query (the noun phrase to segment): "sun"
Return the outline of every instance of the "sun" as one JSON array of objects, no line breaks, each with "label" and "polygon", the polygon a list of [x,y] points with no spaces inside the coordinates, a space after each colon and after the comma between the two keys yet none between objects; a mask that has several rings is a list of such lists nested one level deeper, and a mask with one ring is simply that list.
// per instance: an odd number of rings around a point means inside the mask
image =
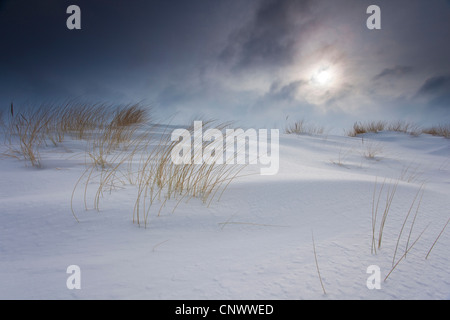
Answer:
[{"label": "sun", "polygon": [[332,83],[333,77],[332,71],[328,68],[322,69],[324,68],[317,70],[312,79],[316,84],[323,86],[328,85]]},{"label": "sun", "polygon": [[303,77],[298,80],[300,84],[296,92],[296,97],[314,105],[327,107],[328,103],[335,100],[333,99],[341,94],[342,90],[346,88],[345,79],[343,76],[342,66],[333,62],[325,61],[319,61],[315,63],[310,63],[302,69],[297,70],[296,74],[303,73]]}]

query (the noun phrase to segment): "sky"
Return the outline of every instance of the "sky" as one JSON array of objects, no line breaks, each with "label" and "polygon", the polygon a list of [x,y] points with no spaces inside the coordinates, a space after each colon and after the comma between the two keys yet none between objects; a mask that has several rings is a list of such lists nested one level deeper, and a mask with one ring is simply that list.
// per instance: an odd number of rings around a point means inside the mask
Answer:
[{"label": "sky", "polygon": [[[0,106],[38,105],[76,99],[90,103],[103,102],[114,104],[140,103],[151,108],[157,118],[182,123],[202,118],[213,118],[222,121],[234,121],[244,127],[282,128],[288,123],[301,119],[337,130],[347,129],[356,121],[383,120],[389,121],[404,120],[424,125],[450,122],[450,0],[149,0],[0,0]],[[366,12],[369,5],[378,5],[381,11],[381,29],[369,30],[365,24],[370,15]],[[71,14],[65,13],[69,5],[79,5],[81,29],[68,30],[66,23]]]}]

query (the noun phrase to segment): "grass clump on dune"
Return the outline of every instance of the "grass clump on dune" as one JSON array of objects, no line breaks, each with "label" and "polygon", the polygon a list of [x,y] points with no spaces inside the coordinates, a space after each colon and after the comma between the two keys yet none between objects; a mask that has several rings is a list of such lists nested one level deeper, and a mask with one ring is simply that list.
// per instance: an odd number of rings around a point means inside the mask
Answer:
[{"label": "grass clump on dune", "polygon": [[353,126],[352,130],[347,133],[348,136],[355,137],[358,135],[368,133],[377,133],[385,130],[388,124],[384,121],[369,121],[371,122],[366,122],[364,123],[360,122],[356,122]]},{"label": "grass clump on dune", "polygon": [[398,132],[408,134],[416,137],[422,134],[428,134],[441,137],[450,138],[450,125],[442,125],[444,124],[423,128],[418,125],[411,122],[405,121],[396,121],[392,122],[382,121],[369,121],[364,123],[362,122],[356,122],[351,130],[346,132],[347,135],[351,137],[355,137],[362,134],[371,133],[378,133],[383,131]]},{"label": "grass clump on dune", "polygon": [[[215,141],[202,141],[201,147],[192,149],[191,162],[178,164],[174,163],[172,156],[179,142],[173,141],[167,126],[163,133],[152,132],[155,127],[163,128],[164,126],[150,123],[149,109],[136,104],[115,107],[107,104],[90,104],[74,101],[59,105],[43,105],[38,108],[15,109],[8,118],[3,111],[0,120],[5,136],[5,143],[8,155],[25,160],[34,167],[42,167],[40,152],[43,147],[64,143],[68,136],[73,139],[86,141],[85,161],[86,169],[74,187],[71,203],[72,212],[76,218],[73,208],[73,201],[76,189],[84,183],[84,205],[87,210],[88,186],[94,182],[98,182],[94,198],[94,208],[98,210],[105,191],[110,191],[128,183],[138,188],[133,213],[133,221],[139,224],[147,225],[150,209],[157,200],[160,204],[158,215],[169,199],[177,199],[177,206],[183,200],[188,200],[195,197],[209,204],[214,198],[218,199],[229,184],[241,170],[242,166],[236,165],[229,165],[224,161],[203,161],[203,154],[215,149],[213,159],[228,156],[223,147],[214,149]],[[230,124],[224,123],[214,125],[214,121],[205,121],[204,129],[213,128],[221,132]],[[194,127],[187,128],[192,133]]]},{"label": "grass clump on dune", "polygon": [[[215,149],[213,161],[204,161],[203,155],[211,151],[215,144],[214,140],[210,141],[203,141],[199,149],[193,148],[190,156],[190,163],[175,163],[172,158],[173,153],[176,152],[179,141],[173,141],[169,127],[165,127],[158,124],[152,124],[145,129],[134,135],[126,144],[126,150],[122,149],[106,153],[97,147],[97,154],[90,156],[94,159],[87,168],[75,187],[72,196],[72,201],[76,189],[81,183],[85,187],[84,194],[85,208],[88,209],[87,202],[87,187],[97,181],[96,193],[94,199],[94,208],[99,210],[100,203],[105,191],[110,191],[127,184],[135,187],[136,195],[133,210],[133,222],[146,227],[153,208],[158,216],[170,200],[175,200],[173,212],[181,202],[196,198],[209,205],[213,199],[219,200],[224,191],[245,165],[229,165],[225,162],[215,161],[221,157],[227,156],[225,150],[220,148]],[[223,130],[228,124],[215,124],[208,121],[203,127]],[[155,127],[163,131],[155,132]],[[192,132],[193,126],[187,129]]]},{"label": "grass clump on dune", "polygon": [[[237,176],[244,166],[233,164],[229,166],[226,162],[214,161],[227,156],[224,149],[217,148],[212,161],[204,161],[203,155],[214,147],[214,141],[203,141],[201,147],[193,149],[190,155],[190,163],[182,163],[178,164],[173,161],[172,155],[180,141],[173,141],[168,134],[159,140],[156,146],[141,163],[137,181],[138,191],[134,211],[135,222],[147,224],[150,208],[156,199],[162,203],[157,215],[169,199],[176,199],[177,203],[174,210],[181,201],[193,198],[198,198],[209,205],[214,198],[219,199],[222,194],[233,179]],[[229,124],[221,123],[215,125],[211,122],[207,122],[203,128],[212,128],[221,131]],[[192,126],[189,131],[193,130]]]},{"label": "grass clump on dune", "polygon": [[303,120],[296,121],[290,124],[285,127],[285,133],[288,134],[295,134],[300,135],[304,134],[309,135],[320,135],[324,134],[325,130],[325,128],[321,126],[310,124],[308,124],[305,120],[301,119]]},{"label": "grass clump on dune", "polygon": [[6,118],[3,114],[0,120],[5,136],[5,143],[8,148],[7,155],[26,160],[34,167],[41,167],[40,149],[49,144],[56,145],[63,142],[67,134],[76,139],[83,139],[89,141],[98,140],[98,135],[102,136],[102,146],[110,149],[129,139],[136,128],[147,120],[147,110],[137,105],[131,105],[116,107],[105,104],[90,104],[75,102],[70,102],[60,105],[42,105],[38,107],[30,107],[19,109],[11,104],[10,116]]},{"label": "grass clump on dune", "polygon": [[450,124],[446,124],[448,125],[438,125],[426,128],[422,130],[422,133],[429,134],[434,136],[438,136],[448,138],[450,138]]}]

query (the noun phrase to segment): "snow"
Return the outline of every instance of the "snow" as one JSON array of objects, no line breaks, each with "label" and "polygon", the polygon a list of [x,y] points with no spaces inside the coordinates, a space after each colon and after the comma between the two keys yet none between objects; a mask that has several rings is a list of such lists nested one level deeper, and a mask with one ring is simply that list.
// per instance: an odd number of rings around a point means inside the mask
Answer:
[{"label": "snow", "polygon": [[[33,168],[22,161],[5,155],[0,160],[0,299],[321,299],[450,299],[450,274],[449,263],[450,227],[444,230],[427,259],[425,257],[449,218],[450,172],[450,139],[424,135],[417,137],[395,132],[385,132],[355,137],[337,136],[280,135],[280,171],[275,176],[245,175],[232,182],[219,201],[213,200],[209,207],[196,198],[181,202],[174,212],[176,200],[169,201],[158,216],[158,210],[152,210],[147,228],[132,223],[137,187],[127,184],[101,198],[100,211],[84,209],[83,186],[74,193],[73,206],[79,222],[71,214],[71,200],[74,187],[85,169],[84,142],[70,139],[57,146],[49,145],[41,150],[42,168]],[[386,221],[381,249],[371,254],[373,193],[379,192],[383,182],[393,183],[400,177],[399,185]],[[403,256],[411,226],[410,246],[426,227],[426,231],[384,282],[393,265],[393,257],[399,233],[414,199],[423,184],[425,189],[414,226],[412,222],[418,203],[417,199],[399,242],[395,263]],[[79,265],[81,272],[81,290],[68,290],[66,268],[71,265]],[[381,272],[381,289],[369,290],[366,283],[371,274],[365,272],[370,265],[379,265]],[[323,293],[316,267],[312,239],[313,235],[320,273],[327,294]],[[96,185],[94,180],[88,186],[88,204],[91,208]],[[381,198],[377,223],[381,221],[388,185]],[[371,147],[377,150],[374,158],[365,158],[365,151]],[[242,173],[260,171],[249,165]],[[6,146],[0,146],[0,154],[6,152]]]}]

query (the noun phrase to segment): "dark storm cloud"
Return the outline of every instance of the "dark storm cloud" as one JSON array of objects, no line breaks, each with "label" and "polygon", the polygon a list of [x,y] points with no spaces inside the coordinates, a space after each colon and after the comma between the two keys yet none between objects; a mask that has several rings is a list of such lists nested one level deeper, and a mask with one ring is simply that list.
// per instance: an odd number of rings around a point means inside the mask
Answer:
[{"label": "dark storm cloud", "polygon": [[387,68],[374,77],[374,80],[378,80],[384,77],[397,76],[402,76],[411,73],[413,70],[414,69],[410,66],[398,66],[391,68]]},{"label": "dark storm cloud", "polygon": [[449,92],[450,94],[450,75],[439,75],[441,76],[437,76],[427,79],[423,85],[420,89],[418,93],[421,94],[435,94],[441,92]]},{"label": "dark storm cloud", "polygon": [[[66,12],[67,7],[73,3],[65,0],[57,1],[53,0],[33,1],[16,0],[5,2],[0,13],[0,39],[2,47],[0,51],[0,69],[7,71],[0,74],[0,83],[2,88],[9,86],[12,90],[3,90],[2,96],[13,100],[27,96],[36,100],[81,95],[101,87],[103,83],[110,82],[113,77],[125,71],[130,64],[130,56],[124,55],[124,47],[128,47],[129,51],[134,51],[121,33],[120,29],[112,20],[119,24],[124,21],[117,14],[111,19],[105,19],[111,10],[104,1],[97,1],[87,2],[82,0],[76,2],[81,8],[81,22],[82,30],[67,30],[66,25],[66,20],[69,16]],[[105,90],[99,90],[96,94],[100,97],[105,95]]]},{"label": "dark storm cloud", "polygon": [[441,75],[432,77],[426,80],[417,93],[417,96],[428,99],[428,105],[432,107],[446,108],[450,110],[450,74],[446,75]]},{"label": "dark storm cloud", "polygon": [[269,91],[265,96],[265,98],[275,101],[281,101],[285,100],[290,101],[296,101],[296,95],[301,86],[307,82],[303,80],[296,80],[284,85],[283,85],[278,81],[273,82],[270,87]]},{"label": "dark storm cloud", "polygon": [[232,33],[227,46],[221,53],[220,58],[226,62],[233,62],[236,68],[277,66],[282,66],[291,63],[296,48],[303,33],[307,31],[312,24],[314,20],[311,14],[312,0],[264,0],[257,10],[254,19],[242,28]]},{"label": "dark storm cloud", "polygon": [[[370,117],[377,112],[383,116],[395,108],[405,110],[412,103],[433,110],[434,104],[441,106],[449,101],[450,49],[450,0],[425,1],[421,0],[295,0],[73,0],[0,0],[0,104],[21,98],[38,101],[55,96],[65,98],[83,96],[97,101],[103,99],[120,103],[146,100],[170,115],[181,110],[189,114],[200,109],[223,114],[230,113],[234,120],[241,115],[252,122],[256,116],[271,120],[278,116],[284,119],[284,112],[293,116],[297,109],[314,113],[345,113],[352,116]],[[66,9],[71,3],[81,6],[82,30],[72,32],[66,28]],[[366,8],[372,4],[380,5],[382,13],[382,29],[374,31],[366,29]],[[329,86],[317,86],[311,81],[323,68],[330,68],[334,78]]]},{"label": "dark storm cloud", "polygon": [[[216,34],[216,25],[221,23],[227,10],[222,10],[223,2],[194,0],[187,1],[145,0],[79,0],[75,1],[63,0],[10,0],[2,2],[0,13],[0,99],[12,100],[21,95],[41,99],[50,95],[58,98],[70,95],[84,95],[95,96],[99,99],[114,99],[118,97],[141,100],[148,97],[150,91],[166,86],[165,82],[170,76],[181,82],[189,72],[193,74],[208,53],[207,44]],[[81,9],[81,30],[70,30],[66,29],[67,7],[72,4],[77,4]],[[238,1],[231,0],[228,5],[231,9]]]}]

